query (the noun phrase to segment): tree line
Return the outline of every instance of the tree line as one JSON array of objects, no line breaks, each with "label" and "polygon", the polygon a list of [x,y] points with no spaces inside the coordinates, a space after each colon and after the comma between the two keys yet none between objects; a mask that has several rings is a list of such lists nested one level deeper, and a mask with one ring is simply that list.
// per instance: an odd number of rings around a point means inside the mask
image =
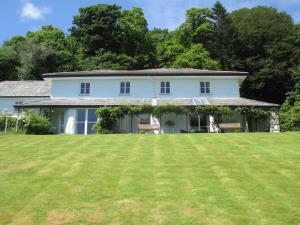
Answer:
[{"label": "tree line", "polygon": [[300,24],[295,24],[291,16],[284,12],[278,12],[275,8],[260,6],[252,8],[243,8],[229,13],[218,0],[212,8],[192,8],[186,11],[186,20],[173,31],[155,28],[149,31],[147,21],[141,8],[135,7],[129,10],[125,10],[116,5],[99,4],[79,9],[79,13],[73,17],[73,24],[67,35],[61,30],[53,26],[44,26],[36,32],[29,32],[24,36],[15,36],[4,42],[0,49],[0,80],[40,80],[42,73],[62,71],[109,69],[121,70],[126,69],[171,68],[190,68],[220,70],[230,70],[247,71],[250,75],[241,86],[241,96],[249,98],[282,104],[282,115],[295,115],[292,119],[286,116],[282,119],[288,129],[300,128],[300,38]]}]

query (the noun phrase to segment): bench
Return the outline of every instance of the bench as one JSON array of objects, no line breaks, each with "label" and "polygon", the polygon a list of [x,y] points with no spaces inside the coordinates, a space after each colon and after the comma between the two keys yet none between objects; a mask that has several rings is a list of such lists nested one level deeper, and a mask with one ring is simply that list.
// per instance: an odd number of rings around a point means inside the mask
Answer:
[{"label": "bench", "polygon": [[241,124],[239,123],[221,123],[219,124],[220,132],[224,132],[224,130],[236,130],[240,131],[241,129]]},{"label": "bench", "polygon": [[160,130],[160,126],[157,124],[137,124],[138,131],[139,133],[142,132],[149,131]]}]

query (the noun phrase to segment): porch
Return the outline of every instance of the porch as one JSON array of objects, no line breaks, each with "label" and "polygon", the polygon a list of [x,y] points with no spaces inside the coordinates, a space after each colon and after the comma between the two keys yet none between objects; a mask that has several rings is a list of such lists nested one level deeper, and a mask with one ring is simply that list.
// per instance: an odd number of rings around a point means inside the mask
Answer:
[{"label": "porch", "polygon": [[[15,106],[18,110],[25,110],[29,108],[39,109],[42,114],[49,116],[54,128],[53,129],[54,133],[77,134],[92,134],[96,133],[93,128],[97,121],[96,109],[100,107],[137,106],[149,105],[153,107],[157,107],[171,105],[185,108],[187,111],[183,113],[166,112],[159,115],[154,115],[153,113],[129,114],[117,120],[112,128],[110,132],[115,133],[139,133],[138,125],[147,124],[160,129],[147,129],[142,133],[173,133],[204,132],[221,132],[219,124],[238,124],[240,129],[234,129],[226,128],[221,130],[224,132],[243,132],[247,131],[254,132],[266,132],[264,131],[276,132],[280,130],[278,111],[277,105],[242,98],[230,99],[202,99],[198,98],[190,99],[159,99],[155,98],[151,99],[88,99],[84,98],[80,99],[50,99],[52,98]],[[256,107],[266,110],[270,112],[271,117],[266,119],[252,118],[247,118],[243,112],[237,112],[216,116],[207,112],[203,113],[195,112],[195,108],[203,106],[220,107],[224,106],[233,108],[242,107]]]}]

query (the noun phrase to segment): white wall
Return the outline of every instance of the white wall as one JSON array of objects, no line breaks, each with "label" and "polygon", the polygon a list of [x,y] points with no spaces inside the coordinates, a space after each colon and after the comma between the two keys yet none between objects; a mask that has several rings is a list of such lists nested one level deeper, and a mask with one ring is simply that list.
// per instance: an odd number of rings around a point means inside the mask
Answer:
[{"label": "white wall", "polygon": [[72,109],[67,109],[64,113],[64,130],[65,134],[75,134],[76,132],[75,121],[76,123],[76,109],[70,108]]},{"label": "white wall", "polygon": [[[207,98],[225,98],[223,97],[232,98],[239,97],[239,82],[238,78],[222,78],[218,77],[214,78],[175,78],[177,77],[169,78],[159,78],[147,77],[142,79],[140,78],[124,79],[108,78],[102,79],[104,78],[89,78],[85,79],[75,78],[66,80],[62,78],[56,80],[52,80],[52,97],[59,97],[63,98],[67,97],[98,98],[152,98],[156,97],[161,98],[196,98],[200,97]],[[121,81],[131,81],[131,91],[130,95],[119,95]],[[165,95],[160,95],[160,81],[171,81],[171,94]],[[200,94],[200,81],[210,81],[211,89],[211,94],[206,95]],[[86,96],[80,96],[80,82],[90,82],[91,86],[90,95]]]},{"label": "white wall", "polygon": [[32,98],[5,98],[1,97],[0,100],[0,112],[5,111],[3,110],[8,110],[12,112],[13,114],[17,114],[17,112],[14,107],[14,106],[16,103],[17,102],[23,102],[23,103],[36,101],[39,100],[45,99],[45,97],[41,98],[42,97]]}]

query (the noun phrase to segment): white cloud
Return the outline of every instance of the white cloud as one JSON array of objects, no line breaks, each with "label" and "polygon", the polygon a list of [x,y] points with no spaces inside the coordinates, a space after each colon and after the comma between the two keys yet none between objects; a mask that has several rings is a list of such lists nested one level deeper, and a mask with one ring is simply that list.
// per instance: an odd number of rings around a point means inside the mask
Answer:
[{"label": "white cloud", "polygon": [[25,19],[41,20],[45,18],[43,17],[50,12],[50,9],[47,7],[39,7],[30,2],[24,2],[26,3],[22,6],[21,13],[21,17]]}]

